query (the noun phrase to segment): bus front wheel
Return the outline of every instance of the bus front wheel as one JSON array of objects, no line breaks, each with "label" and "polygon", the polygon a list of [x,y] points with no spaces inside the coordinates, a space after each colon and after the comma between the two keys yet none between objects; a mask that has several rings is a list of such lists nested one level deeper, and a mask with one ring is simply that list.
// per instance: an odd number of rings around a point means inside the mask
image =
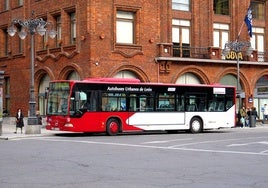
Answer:
[{"label": "bus front wheel", "polygon": [[200,118],[195,117],[193,118],[192,119],[190,123],[190,131],[193,133],[200,133],[202,131],[203,127],[203,126],[202,122]]},{"label": "bus front wheel", "polygon": [[112,136],[117,135],[119,131],[120,126],[118,120],[111,118],[113,119],[110,119],[107,121],[106,128],[107,135]]}]

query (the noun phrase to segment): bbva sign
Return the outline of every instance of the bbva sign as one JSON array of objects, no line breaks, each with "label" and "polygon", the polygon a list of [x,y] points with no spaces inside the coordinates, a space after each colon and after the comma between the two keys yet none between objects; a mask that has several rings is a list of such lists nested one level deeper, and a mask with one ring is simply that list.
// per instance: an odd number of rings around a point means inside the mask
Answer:
[{"label": "bbva sign", "polygon": [[225,56],[225,59],[228,60],[237,60],[237,57],[239,60],[243,60],[243,57],[242,52],[239,52],[237,53],[233,51],[229,51],[231,52]]}]

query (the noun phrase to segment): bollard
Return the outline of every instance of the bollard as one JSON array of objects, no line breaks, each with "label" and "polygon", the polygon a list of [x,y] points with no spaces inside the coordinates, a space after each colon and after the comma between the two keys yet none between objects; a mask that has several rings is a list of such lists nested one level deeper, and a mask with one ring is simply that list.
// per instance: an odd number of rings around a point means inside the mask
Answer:
[{"label": "bollard", "polygon": [[255,117],[256,116],[252,115],[250,117],[250,127],[255,127],[256,125]]}]

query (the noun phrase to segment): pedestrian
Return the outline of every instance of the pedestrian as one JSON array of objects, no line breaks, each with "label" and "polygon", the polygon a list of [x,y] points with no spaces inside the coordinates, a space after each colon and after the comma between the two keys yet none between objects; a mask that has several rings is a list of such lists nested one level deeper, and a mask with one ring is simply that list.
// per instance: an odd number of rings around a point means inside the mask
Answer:
[{"label": "pedestrian", "polygon": [[23,120],[24,116],[20,108],[18,108],[15,118],[16,118],[16,131],[14,133],[16,134],[17,133],[17,129],[20,128],[21,130],[21,135],[22,133],[22,129],[23,131],[24,124]]},{"label": "pedestrian", "polygon": [[256,107],[252,107],[251,112],[250,116],[251,114],[250,121],[251,119],[250,127],[255,127],[256,125],[256,119],[258,118],[259,120],[258,112],[257,114]]},{"label": "pedestrian", "polygon": [[36,115],[38,122],[39,125],[42,125],[42,118],[39,111],[38,112],[37,110]]},{"label": "pedestrian", "polygon": [[268,105],[266,104],[264,104],[263,115],[263,122],[264,124],[267,119],[268,121]]},{"label": "pedestrian", "polygon": [[248,107],[247,108],[247,112],[246,110],[247,115],[246,122],[246,127],[250,127],[250,121],[251,111],[252,109]]},{"label": "pedestrian", "polygon": [[9,115],[8,110],[4,108],[3,111],[3,117],[5,117]]},{"label": "pedestrian", "polygon": [[244,106],[240,109],[239,114],[240,112],[240,118],[241,128],[245,127],[247,115],[245,106]]}]

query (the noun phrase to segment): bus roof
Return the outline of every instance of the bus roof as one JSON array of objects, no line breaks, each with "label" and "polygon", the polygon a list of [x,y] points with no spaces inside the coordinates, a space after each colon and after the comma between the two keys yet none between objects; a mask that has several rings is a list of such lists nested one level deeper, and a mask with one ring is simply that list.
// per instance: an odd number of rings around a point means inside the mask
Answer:
[{"label": "bus roof", "polygon": [[231,88],[235,88],[235,86],[229,85],[223,85],[219,83],[211,84],[182,84],[166,83],[146,82],[142,82],[138,79],[134,78],[86,78],[83,80],[55,80],[50,82],[65,82],[82,83],[95,83],[110,84],[108,83],[115,84],[135,84],[157,86],[155,85],[170,86],[177,86],[202,87],[222,87]]},{"label": "bus roof", "polygon": [[87,78],[82,81],[100,82],[106,82],[121,83],[140,83],[142,82],[138,79],[134,78]]}]

